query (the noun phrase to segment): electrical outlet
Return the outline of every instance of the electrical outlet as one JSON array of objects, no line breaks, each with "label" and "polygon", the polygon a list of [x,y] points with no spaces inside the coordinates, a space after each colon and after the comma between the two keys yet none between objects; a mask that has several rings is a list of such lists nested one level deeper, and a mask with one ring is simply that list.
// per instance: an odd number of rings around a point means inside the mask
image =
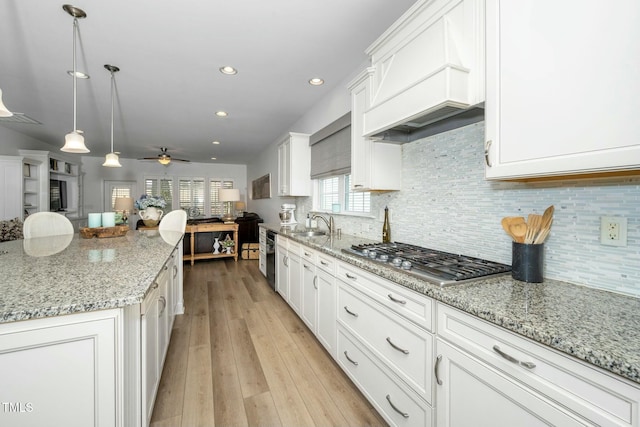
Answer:
[{"label": "electrical outlet", "polygon": [[602,245],[625,247],[627,246],[627,218],[621,217],[613,217],[603,216],[601,218],[600,237],[600,241]]}]

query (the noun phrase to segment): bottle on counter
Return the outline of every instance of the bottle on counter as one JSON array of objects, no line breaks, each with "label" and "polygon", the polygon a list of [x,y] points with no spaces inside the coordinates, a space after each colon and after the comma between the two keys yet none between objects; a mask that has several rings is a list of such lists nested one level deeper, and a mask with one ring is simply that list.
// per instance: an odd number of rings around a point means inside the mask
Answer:
[{"label": "bottle on counter", "polygon": [[310,228],[311,224],[310,214],[308,212],[307,214],[305,223],[305,227],[308,229]]},{"label": "bottle on counter", "polygon": [[386,206],[385,205],[384,224],[383,222],[382,235],[382,241],[383,243],[387,243],[391,241],[391,233],[389,221],[388,211],[388,207]]}]

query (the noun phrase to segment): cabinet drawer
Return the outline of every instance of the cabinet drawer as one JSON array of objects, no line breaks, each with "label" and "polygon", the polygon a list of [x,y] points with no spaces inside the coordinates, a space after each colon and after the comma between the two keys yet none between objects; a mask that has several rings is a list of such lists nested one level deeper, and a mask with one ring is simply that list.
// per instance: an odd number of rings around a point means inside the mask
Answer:
[{"label": "cabinet drawer", "polygon": [[429,298],[397,284],[355,267],[343,262],[337,261],[337,277],[352,286],[360,290],[372,298],[394,311],[430,331],[433,331],[433,301]]},{"label": "cabinet drawer", "polygon": [[335,275],[336,263],[336,259],[331,256],[318,252],[316,262],[316,267],[324,271],[325,271],[333,276]]},{"label": "cabinet drawer", "polygon": [[433,351],[433,337],[428,333],[350,287],[340,282],[338,292],[338,318],[341,324],[368,345],[372,352],[386,363],[421,396],[428,402],[432,402],[432,377],[431,362]]},{"label": "cabinet drawer", "polygon": [[342,368],[368,399],[392,426],[432,426],[432,408],[411,391],[404,386],[401,381],[388,371],[355,339],[338,327],[337,349],[338,353],[338,362]]},{"label": "cabinet drawer", "polygon": [[[484,361],[552,399],[575,413],[596,424],[619,426],[640,426],[640,388],[578,360],[567,356],[446,305],[438,303],[437,310],[438,314],[437,327],[439,336],[462,348],[474,356]],[[511,362],[507,357],[515,358]]]},{"label": "cabinet drawer", "polygon": [[315,264],[316,254],[317,253],[313,250],[304,245],[300,245],[300,255],[301,259],[305,260],[313,264]]}]

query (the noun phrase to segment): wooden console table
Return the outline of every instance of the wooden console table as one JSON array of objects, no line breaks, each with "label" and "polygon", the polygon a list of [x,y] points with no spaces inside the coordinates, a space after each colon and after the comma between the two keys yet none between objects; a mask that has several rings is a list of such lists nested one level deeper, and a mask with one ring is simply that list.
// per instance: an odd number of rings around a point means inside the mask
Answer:
[{"label": "wooden console table", "polygon": [[[190,260],[192,266],[195,260],[228,257],[233,257],[236,262],[238,258],[238,231],[239,225],[235,223],[228,224],[222,223],[202,223],[190,225],[187,223],[185,232],[191,234],[190,243],[190,255],[183,256],[185,260],[191,259]],[[231,253],[222,252],[218,254],[214,254],[211,252],[194,254],[195,238],[195,234],[202,232],[226,232],[233,232],[233,240],[235,243]]]}]

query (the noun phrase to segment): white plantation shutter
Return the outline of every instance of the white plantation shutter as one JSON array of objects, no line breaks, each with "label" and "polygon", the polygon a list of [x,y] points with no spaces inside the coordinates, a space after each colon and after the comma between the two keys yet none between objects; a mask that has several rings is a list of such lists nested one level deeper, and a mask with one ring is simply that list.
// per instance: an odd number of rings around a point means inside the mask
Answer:
[{"label": "white plantation shutter", "polygon": [[234,185],[233,181],[226,180],[215,180],[211,179],[209,183],[209,187],[211,208],[211,216],[220,216],[224,214],[224,207],[223,202],[219,202],[219,195],[218,191],[222,188],[223,189],[229,189],[234,188],[233,185]]},{"label": "white plantation shutter", "polygon": [[185,210],[194,207],[199,209],[202,214],[204,211],[204,198],[205,192],[204,188],[205,182],[203,178],[185,179],[183,178],[179,180],[179,198],[180,208]]}]

